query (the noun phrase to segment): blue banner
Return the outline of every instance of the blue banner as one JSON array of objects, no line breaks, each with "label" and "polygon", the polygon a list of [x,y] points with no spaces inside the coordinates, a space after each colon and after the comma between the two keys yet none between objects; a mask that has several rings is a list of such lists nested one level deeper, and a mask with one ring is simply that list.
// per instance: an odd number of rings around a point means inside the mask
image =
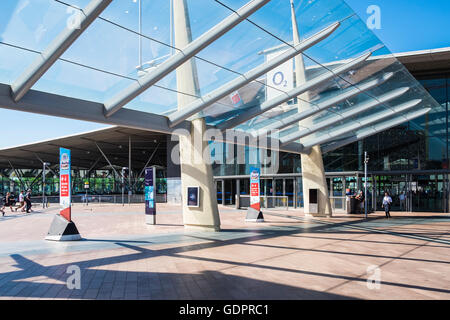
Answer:
[{"label": "blue banner", "polygon": [[155,182],[156,184],[155,177],[156,175],[155,168],[151,167],[149,168],[145,168],[145,178],[144,182],[145,190],[145,213],[148,215],[155,215],[156,213],[155,198],[156,187],[155,189]]}]

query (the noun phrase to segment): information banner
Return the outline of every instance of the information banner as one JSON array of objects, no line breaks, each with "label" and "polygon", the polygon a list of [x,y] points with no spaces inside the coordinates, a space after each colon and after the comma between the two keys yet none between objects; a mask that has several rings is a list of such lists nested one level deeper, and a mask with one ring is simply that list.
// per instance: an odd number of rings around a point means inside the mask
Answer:
[{"label": "information banner", "polygon": [[144,187],[145,185],[145,212],[147,216],[146,221],[151,224],[155,224],[156,208],[155,202],[156,196],[155,198],[156,188],[155,186],[156,182],[156,168],[152,167],[148,167],[150,168],[145,168],[145,182]]},{"label": "information banner", "polygon": [[258,211],[259,213],[260,209],[260,170],[259,168],[251,167],[250,170],[250,207]]},{"label": "information banner", "polygon": [[71,220],[71,151],[67,149],[60,148],[60,203],[62,210],[60,211],[60,215],[70,222]]}]

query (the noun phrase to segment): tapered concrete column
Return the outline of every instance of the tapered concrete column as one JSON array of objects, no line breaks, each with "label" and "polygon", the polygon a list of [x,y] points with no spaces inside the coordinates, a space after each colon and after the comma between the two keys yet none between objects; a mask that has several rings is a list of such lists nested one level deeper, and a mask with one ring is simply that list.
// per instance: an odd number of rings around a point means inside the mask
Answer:
[{"label": "tapered concrete column", "polygon": [[[214,184],[209,148],[207,141],[203,141],[203,136],[206,129],[206,125],[203,117],[192,121],[191,133],[190,137],[180,136],[179,144],[180,148],[180,152],[183,218],[185,228],[198,229],[212,231],[220,231],[220,221],[217,202],[217,196]],[[200,95],[196,65],[194,59],[191,59],[178,68],[176,72],[177,78],[177,85],[178,91],[185,93],[195,95],[191,96],[183,94],[178,94],[178,109],[181,109],[197,98],[194,97]],[[192,41],[192,37],[187,4],[186,0],[174,0],[173,4],[175,47],[182,49]],[[187,186],[196,186],[200,187],[199,199],[201,200],[199,208],[187,207]]]},{"label": "tapered concrete column", "polygon": [[[322,154],[320,146],[314,146],[309,155],[305,154],[301,154],[302,180],[304,203],[304,213],[308,215],[319,216],[331,216],[332,212],[331,207],[326,180]],[[300,54],[295,57],[295,71],[296,87],[307,81],[306,80],[305,66],[304,64],[303,55]],[[311,214],[309,211],[309,189],[318,189],[318,214]],[[293,31],[294,45],[300,44],[300,38],[293,0],[291,0],[291,10]],[[311,101],[308,92],[299,96],[298,107],[299,112],[305,111],[310,107],[309,104],[303,101]],[[312,120],[311,117],[299,122],[300,125],[304,127],[312,127]]]}]

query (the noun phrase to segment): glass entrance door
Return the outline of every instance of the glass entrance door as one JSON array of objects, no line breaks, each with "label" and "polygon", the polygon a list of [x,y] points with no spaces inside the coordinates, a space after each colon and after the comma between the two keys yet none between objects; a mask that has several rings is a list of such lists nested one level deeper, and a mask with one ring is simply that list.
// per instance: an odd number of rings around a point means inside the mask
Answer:
[{"label": "glass entrance door", "polygon": [[274,182],[275,185],[274,190],[274,196],[283,196],[283,179],[275,179]]},{"label": "glass entrance door", "polygon": [[271,179],[261,179],[260,182],[260,195],[263,196],[272,196],[273,194],[273,185],[272,187],[273,180]]},{"label": "glass entrance door", "polygon": [[344,182],[344,177],[331,177],[330,180],[330,187],[329,185],[330,190],[329,191],[331,203],[333,210],[344,210],[345,208],[345,200],[344,195],[345,197]]},{"label": "glass entrance door", "polygon": [[448,198],[445,177],[444,175],[412,175],[411,184],[411,194],[412,210],[416,212],[446,212]]},{"label": "glass entrance door", "polygon": [[382,210],[381,204],[384,196],[384,192],[388,192],[393,200],[392,207],[392,211],[415,212],[447,212],[449,199],[448,192],[448,180],[446,175],[437,174],[433,175],[403,174],[405,175],[385,176],[376,176],[376,210]]},{"label": "glass entrance door", "polygon": [[236,180],[233,180],[229,179],[224,181],[226,182],[224,183],[225,187],[224,193],[225,205],[233,205],[235,204],[236,188]]},{"label": "glass entrance door", "polygon": [[385,192],[388,192],[392,199],[391,211],[407,211],[408,209],[407,196],[408,198],[408,188],[407,175],[396,175],[394,176],[376,176],[376,210],[383,210],[382,205],[382,201],[384,197]]},{"label": "glass entrance door", "polygon": [[285,196],[289,197],[288,198],[288,205],[289,207],[293,207],[294,205],[294,179],[288,178],[289,179],[285,179]]},{"label": "glass entrance door", "polygon": [[295,179],[296,187],[296,207],[298,208],[303,207],[303,191],[302,178],[300,177]]}]

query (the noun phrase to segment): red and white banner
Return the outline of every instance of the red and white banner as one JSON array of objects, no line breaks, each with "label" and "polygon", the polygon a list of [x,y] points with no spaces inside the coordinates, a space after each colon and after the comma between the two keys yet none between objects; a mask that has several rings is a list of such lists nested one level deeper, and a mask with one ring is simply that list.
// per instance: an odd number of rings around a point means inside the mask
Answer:
[{"label": "red and white banner", "polygon": [[260,169],[258,168],[251,167],[250,170],[250,207],[258,211],[260,211]]},{"label": "red and white banner", "polygon": [[70,222],[71,220],[71,151],[67,149],[60,148],[60,204],[62,208],[60,212],[60,215]]}]

